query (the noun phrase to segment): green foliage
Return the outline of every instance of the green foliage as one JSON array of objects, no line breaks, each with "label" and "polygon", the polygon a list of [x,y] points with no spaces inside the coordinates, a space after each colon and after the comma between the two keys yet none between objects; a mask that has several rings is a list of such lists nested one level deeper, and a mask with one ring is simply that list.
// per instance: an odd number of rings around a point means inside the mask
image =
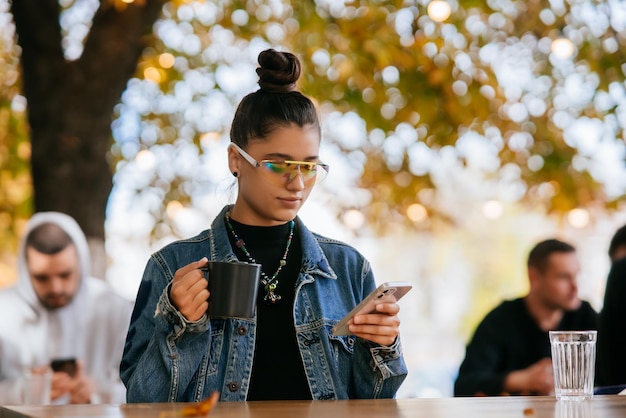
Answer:
[{"label": "green foliage", "polygon": [[[624,49],[604,50],[602,45],[623,44],[623,36],[608,26],[600,36],[591,36],[591,28],[584,24],[580,10],[566,2],[566,10],[551,10],[548,3],[518,1],[512,2],[462,2],[446,23],[437,24],[428,19],[423,6],[400,6],[363,1],[350,3],[355,9],[332,18],[319,18],[331,22],[312,45],[308,21],[303,21],[291,49],[304,53],[306,62],[314,62],[314,55],[322,51],[330,57],[328,69],[308,68],[314,77],[305,78],[305,90],[315,97],[330,102],[341,110],[354,110],[365,119],[369,129],[383,129],[390,137],[400,123],[408,123],[426,133],[418,138],[435,151],[456,143],[469,129],[483,135],[496,128],[502,142],[498,154],[501,168],[514,163],[519,169],[519,179],[526,189],[520,200],[531,205],[541,204],[548,213],[564,214],[573,208],[615,203],[623,196],[607,196],[601,180],[592,176],[589,169],[574,167],[573,162],[580,151],[564,138],[563,126],[555,126],[555,116],[563,105],[556,102],[563,99],[564,83],[577,74],[600,80],[588,101],[566,108],[572,121],[584,115],[601,120],[613,120],[621,111],[617,106],[600,112],[595,101],[615,82],[624,91]],[[382,214],[389,220],[389,212],[405,213],[407,205],[416,202],[424,204],[435,214],[442,210],[416,196],[417,191],[432,184],[415,174],[411,187],[398,188],[393,182],[394,174],[407,170],[406,160],[401,168],[375,162],[366,166],[361,185],[372,192],[372,205],[365,205],[362,210],[375,220]],[[498,59],[507,59],[507,54],[518,54],[520,67],[530,66],[534,80],[517,86],[519,92],[509,95],[497,72]],[[561,32],[570,35],[578,51],[569,67],[555,58],[546,45]],[[528,101],[531,97],[540,100],[546,110],[515,119],[509,109],[518,104],[530,112]],[[394,67],[400,75],[396,84],[385,83],[382,73],[388,67]],[[400,14],[414,16],[407,35],[399,33]],[[606,19],[609,6],[583,2]],[[385,159],[381,146],[367,150],[369,158]],[[497,54],[490,63],[480,56],[490,48],[498,50]],[[530,140],[523,146],[514,143],[519,133],[527,133]],[[531,168],[528,162],[535,155],[543,161],[541,169]],[[622,125],[607,141],[624,141]],[[549,81],[550,89],[533,90],[540,78]],[[543,184],[550,184],[553,192],[543,195],[534,191]],[[383,109],[391,103],[395,108],[391,115],[383,115]],[[385,202],[387,210],[379,211],[380,202]],[[328,96],[328,91],[341,93]]]},{"label": "green foliage", "polygon": [[[441,225],[465,227],[446,229],[449,241],[441,251],[447,256],[450,242],[462,243],[471,262],[465,267],[471,283],[472,304],[459,327],[467,337],[484,314],[502,299],[520,296],[527,286],[523,261],[528,246],[540,231],[518,225],[495,225],[475,208],[488,200],[502,201],[505,208],[515,207],[517,221],[530,212],[562,217],[575,208],[587,208],[592,213],[613,210],[626,203],[623,188],[609,193],[609,179],[597,168],[605,163],[600,152],[586,149],[569,128],[582,120],[605,127],[595,146],[611,148],[621,167],[615,176],[624,176],[624,107],[625,75],[624,22],[609,21],[610,8],[622,5],[588,1],[545,2],[518,0],[492,0],[450,1],[452,13],[444,23],[434,23],[427,13],[428,1],[324,0],[295,2],[259,0],[255,1],[180,1],[167,4],[162,21],[155,26],[155,46],[146,50],[133,85],[151,101],[135,110],[142,123],[138,135],[118,139],[112,153],[120,168],[130,166],[141,149],[168,156],[166,164],[156,164],[149,179],[136,185],[137,200],[145,201],[156,195],[149,209],[155,220],[155,236],[177,233],[161,202],[194,205],[193,196],[216,187],[218,180],[186,167],[207,167],[216,142],[226,140],[234,107],[244,93],[231,87],[222,73],[245,79],[256,65],[256,52],[269,46],[295,52],[303,62],[300,90],[317,100],[324,117],[336,112],[357,114],[363,120],[363,139],[356,145],[346,142],[332,126],[325,126],[325,141],[342,152],[360,175],[355,185],[361,199],[329,199],[339,212],[355,208],[365,215],[368,227],[381,234],[419,230],[442,230]],[[575,49],[571,58],[558,58],[551,49],[553,40],[568,38]],[[428,216],[411,220],[407,211],[419,203]],[[163,66],[159,59],[164,53],[176,57],[173,66]],[[205,81],[207,86],[193,89],[190,74]],[[119,108],[120,119],[133,106],[130,99]],[[187,154],[184,166],[177,170],[176,154]],[[158,72],[155,85],[144,79]],[[207,105],[210,100],[220,102],[220,110]],[[194,156],[189,156],[188,144],[194,144]],[[203,123],[192,120],[190,114],[197,114]],[[430,271],[423,279],[438,277]],[[170,106],[157,105],[163,100]]]},{"label": "green foliage", "polygon": [[[211,152],[210,142],[227,136],[233,106],[241,99],[241,92],[230,90],[217,75],[220,70],[237,72],[241,61],[253,67],[255,57],[249,51],[270,46],[294,51],[302,60],[304,69],[300,84],[302,91],[319,101],[322,112],[354,112],[363,120],[366,138],[359,150],[366,156],[357,168],[362,173],[356,185],[369,196],[355,205],[380,232],[390,223],[428,229],[439,219],[459,223],[458,214],[446,208],[441,197],[442,180],[433,173],[443,165],[444,154],[452,154],[457,161],[454,169],[480,172],[485,184],[499,184],[479,199],[512,199],[557,216],[579,207],[614,209],[624,202],[623,193],[607,193],[606,179],[593,174],[598,156],[581,153],[577,143],[566,135],[567,127],[583,117],[607,126],[602,142],[624,142],[623,100],[625,55],[622,22],[610,20],[612,4],[568,0],[561,5],[534,1],[451,1],[452,15],[441,24],[428,17],[427,0],[405,1],[227,1],[177,0],[165,4],[162,20],[155,27],[153,45],[145,50],[131,87],[139,84],[148,104],[139,109],[125,100],[116,111],[119,116],[132,111],[139,119],[137,135],[118,139],[111,151],[112,160],[120,168],[133,161],[141,149],[174,156],[186,144],[194,144],[198,161]],[[2,132],[2,168],[8,183],[21,185],[2,189],[23,191],[0,197],[3,216],[23,216],[29,209],[28,150],[23,113],[12,111],[10,105],[17,92],[17,52],[10,38],[3,39]],[[160,166],[136,190],[138,198],[151,194],[161,201],[192,204],[193,194],[214,181],[172,168],[165,174]],[[498,161],[496,165],[481,165],[461,143],[470,133],[478,137]],[[551,41],[566,36],[574,46],[574,56],[560,60],[550,50]],[[219,117],[191,107],[200,108],[216,98],[231,105]],[[429,216],[417,223],[406,216],[408,207],[417,203],[425,208]],[[328,126],[326,139],[348,154],[354,151]],[[170,229],[162,204],[149,208],[167,233]],[[431,154],[416,170],[416,144]],[[585,83],[584,100],[571,95],[571,84]],[[207,84],[201,88],[191,88],[182,101],[179,92],[193,85],[194,78]],[[396,141],[408,127],[414,130],[414,139]],[[183,42],[173,42],[168,27],[186,38]],[[514,188],[520,191],[503,198],[502,191]],[[166,65],[162,59],[167,53],[173,60]],[[356,207],[352,201],[338,211]]]},{"label": "green foliage", "polygon": [[[30,146],[25,113],[23,109],[24,101],[18,96],[19,90],[18,53],[9,38],[0,38],[0,106],[0,261],[0,286],[10,283],[15,277],[15,256],[19,231],[32,212],[32,189],[30,173]],[[18,103],[12,108],[14,100]]]},{"label": "green foliage", "polygon": [[[200,47],[191,54],[183,44],[176,46],[164,36],[157,36],[156,44],[144,54],[138,77],[143,78],[147,67],[158,69],[161,94],[172,99],[191,70],[213,81],[212,88],[195,94],[194,101],[224,93],[234,106],[241,96],[224,88],[214,74],[221,68],[255,60],[245,52],[261,44],[294,51],[303,61],[304,70],[299,84],[304,93],[320,101],[320,108],[327,113],[331,109],[360,115],[368,133],[383,132],[385,141],[367,141],[361,150],[367,156],[359,170],[363,173],[356,187],[367,190],[370,199],[357,205],[373,226],[381,231],[390,221],[418,228],[430,228],[435,218],[455,220],[439,199],[440,180],[433,177],[434,169],[442,163],[443,153],[454,153],[460,170],[476,170],[476,159],[459,145],[467,134],[478,136],[498,161],[497,166],[479,167],[485,182],[499,183],[482,199],[513,199],[545,212],[561,216],[575,208],[615,208],[624,201],[623,194],[607,193],[606,179],[592,175],[599,156],[582,154],[574,140],[567,138],[566,127],[584,117],[614,127],[600,140],[604,144],[624,142],[623,104],[609,90],[624,92],[624,49],[614,46],[625,43],[617,21],[607,24],[611,6],[588,1],[565,2],[563,6],[537,1],[490,1],[452,2],[452,15],[443,23],[433,22],[427,13],[428,1],[279,1],[169,2],[163,20],[156,28],[174,24],[180,32],[195,35]],[[208,132],[226,137],[230,118],[215,120],[201,127],[182,116],[184,110],[169,112],[151,109],[143,113],[143,124],[157,126],[157,139],[152,143],[140,143],[138,149],[177,143],[183,130],[187,140],[196,144],[199,156],[208,151],[200,139]],[[426,172],[414,169],[413,145],[404,143],[400,161],[390,155],[389,143],[408,126],[415,130],[413,142],[423,144],[432,154]],[[153,184],[160,183],[161,196],[188,203],[187,188],[171,188],[171,182],[158,182],[159,175],[155,175]],[[560,59],[549,49],[553,40],[568,36],[574,47],[573,57]],[[421,203],[430,216],[417,225],[406,216],[408,206]],[[585,100],[572,96],[571,87],[578,80],[585,81]],[[163,52],[177,57],[175,65],[162,69],[157,60]],[[328,127],[326,140],[349,152]],[[501,196],[508,185],[520,190],[513,198]],[[607,108],[598,105],[599,98],[612,96],[613,104]],[[114,148],[116,159],[134,158],[133,152],[126,156]],[[196,180],[180,175],[179,182],[190,185]],[[167,220],[155,213],[162,223]]]}]

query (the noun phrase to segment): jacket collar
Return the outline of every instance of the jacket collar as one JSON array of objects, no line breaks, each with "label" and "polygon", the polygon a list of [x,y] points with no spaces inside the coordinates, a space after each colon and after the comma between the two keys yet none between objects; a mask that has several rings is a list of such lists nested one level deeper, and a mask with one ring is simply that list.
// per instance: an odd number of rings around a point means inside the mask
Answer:
[{"label": "jacket collar", "polygon": [[[336,280],[337,276],[331,267],[316,237],[304,224],[299,217],[295,217],[296,229],[302,244],[302,272],[308,274]],[[230,245],[227,229],[224,222],[225,216],[228,211],[232,210],[233,205],[226,205],[214,220],[211,227],[210,246],[211,259],[216,261],[237,262],[238,260]]]}]

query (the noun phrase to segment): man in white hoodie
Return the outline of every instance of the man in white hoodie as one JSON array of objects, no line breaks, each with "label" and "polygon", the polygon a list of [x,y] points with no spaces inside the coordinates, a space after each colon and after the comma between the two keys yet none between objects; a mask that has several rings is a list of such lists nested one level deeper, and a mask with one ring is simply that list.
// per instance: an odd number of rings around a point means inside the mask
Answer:
[{"label": "man in white hoodie", "polygon": [[53,359],[76,359],[76,370],[68,372],[61,371],[53,372],[51,380],[51,403],[87,403],[94,402],[120,403],[125,401],[124,387],[119,378],[119,366],[133,304],[121,297],[105,281],[90,277],[89,254],[85,235],[72,217],[58,212],[43,212],[34,215],[28,223],[18,249],[18,282],[14,286],[0,290],[0,404],[21,404],[23,400],[22,378],[30,371],[49,368]]}]

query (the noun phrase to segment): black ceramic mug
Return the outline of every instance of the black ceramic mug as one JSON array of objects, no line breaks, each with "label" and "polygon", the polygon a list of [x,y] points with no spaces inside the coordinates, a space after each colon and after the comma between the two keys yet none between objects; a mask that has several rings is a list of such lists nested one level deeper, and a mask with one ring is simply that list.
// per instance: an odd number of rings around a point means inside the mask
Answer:
[{"label": "black ceramic mug", "polygon": [[255,313],[256,301],[259,285],[260,265],[256,264],[240,262],[227,262],[209,261],[205,269],[208,273],[208,289],[210,293],[208,313],[212,317],[241,318],[253,318]]}]

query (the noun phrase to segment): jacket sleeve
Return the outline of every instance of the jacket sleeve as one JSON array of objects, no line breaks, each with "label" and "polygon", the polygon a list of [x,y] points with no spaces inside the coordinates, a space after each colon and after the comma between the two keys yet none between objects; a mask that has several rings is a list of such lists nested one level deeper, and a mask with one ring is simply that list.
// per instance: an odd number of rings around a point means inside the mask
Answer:
[{"label": "jacket sleeve", "polygon": [[120,368],[120,374],[127,390],[126,398],[129,403],[142,402],[193,402],[193,390],[188,390],[194,380],[202,358],[210,343],[209,321],[206,315],[196,322],[189,322],[172,305],[169,300],[169,286],[173,275],[166,273],[153,256],[148,262],[139,289],[127,336]]},{"label": "jacket sleeve", "polygon": [[397,391],[407,375],[407,368],[402,353],[400,338],[398,337],[392,346],[383,346],[364,340],[360,339],[355,346],[355,361],[353,390],[349,398],[360,399],[394,398]]},{"label": "jacket sleeve", "polygon": [[[394,398],[397,391],[407,375],[407,368],[403,356],[399,335],[391,346],[384,346],[359,338],[354,350],[353,379],[349,396],[356,399]],[[376,288],[375,281],[368,262],[364,261],[363,269],[364,279],[364,297]]]},{"label": "jacket sleeve", "polygon": [[497,339],[493,332],[497,331],[488,325],[487,321],[483,321],[477,328],[473,337],[466,349],[466,356],[460,367],[459,372],[454,387],[454,396],[473,396],[498,395],[502,394],[504,382],[506,374],[498,371],[498,365],[501,361],[501,351],[498,346]]}]

